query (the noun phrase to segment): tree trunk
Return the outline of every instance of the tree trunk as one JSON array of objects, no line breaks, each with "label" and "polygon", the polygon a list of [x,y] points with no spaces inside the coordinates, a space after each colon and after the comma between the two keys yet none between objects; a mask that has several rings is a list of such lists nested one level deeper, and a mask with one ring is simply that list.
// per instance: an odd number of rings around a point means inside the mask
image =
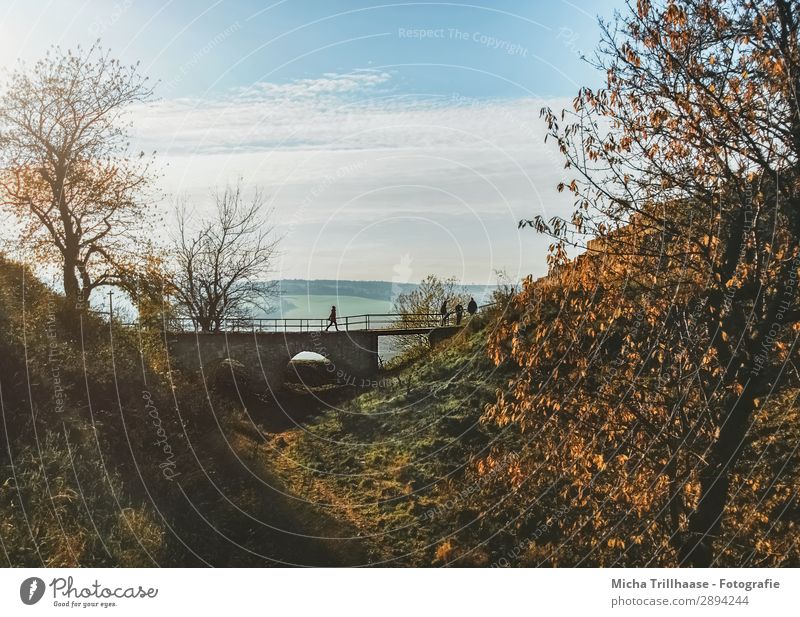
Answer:
[{"label": "tree trunk", "polygon": [[200,326],[201,331],[204,333],[210,333],[212,330],[212,320],[204,316],[199,315],[196,319],[196,323]]},{"label": "tree trunk", "polygon": [[69,305],[76,308],[80,308],[83,303],[86,299],[81,297],[81,289],[76,272],[76,261],[64,255],[63,274],[63,283],[65,296]]},{"label": "tree trunk", "polygon": [[731,470],[738,460],[743,450],[751,416],[755,406],[755,386],[752,377],[741,394],[731,403],[730,410],[720,429],[719,437],[709,452],[709,463],[701,473],[701,497],[689,520],[689,533],[679,553],[680,562],[697,567],[710,567],[714,559],[714,544],[720,529],[724,510],[727,504]]}]

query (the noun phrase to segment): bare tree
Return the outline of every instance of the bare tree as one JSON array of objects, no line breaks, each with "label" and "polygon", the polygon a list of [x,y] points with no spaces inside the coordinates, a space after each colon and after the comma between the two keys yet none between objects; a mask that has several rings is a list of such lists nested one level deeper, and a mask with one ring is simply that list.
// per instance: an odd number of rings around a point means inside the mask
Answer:
[{"label": "bare tree", "polygon": [[[442,279],[434,275],[428,275],[417,287],[410,291],[399,294],[394,302],[394,310],[399,316],[397,323],[400,327],[409,328],[438,326],[441,322],[441,309],[443,302],[447,303],[448,314],[452,314],[457,304],[466,307],[469,297],[464,288],[459,285],[457,279],[453,277]],[[428,339],[426,334],[394,337],[395,346],[406,352],[411,352],[428,347]]]},{"label": "bare tree", "polygon": [[136,66],[124,66],[94,45],[89,50],[65,51],[55,47],[28,70],[22,65],[12,73],[0,98],[0,202],[23,227],[21,247],[31,251],[40,264],[54,263],[61,266],[65,296],[76,302],[86,301],[91,291],[99,286],[119,283],[135,254],[136,234],[145,218],[141,195],[151,179],[150,166],[142,154],[129,156],[129,126],[123,122],[123,111],[132,104],[148,100],[152,92]]},{"label": "bare tree", "polygon": [[266,281],[280,240],[274,235],[275,227],[267,222],[270,212],[264,212],[262,193],[257,189],[250,199],[245,198],[240,184],[214,193],[216,209],[213,215],[194,225],[186,201],[178,205],[177,212],[177,236],[174,243],[176,270],[173,282],[179,313],[189,318],[204,332],[219,332],[225,320],[250,317],[254,310],[266,311],[277,292],[277,282]]}]

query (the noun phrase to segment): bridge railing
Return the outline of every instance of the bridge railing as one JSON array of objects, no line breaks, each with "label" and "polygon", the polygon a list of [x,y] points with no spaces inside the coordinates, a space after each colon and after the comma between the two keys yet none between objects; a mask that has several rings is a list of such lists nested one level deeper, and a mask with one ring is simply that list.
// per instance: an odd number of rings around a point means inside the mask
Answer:
[{"label": "bridge railing", "polygon": [[[442,325],[442,316],[438,313],[428,313],[406,314],[389,313],[377,314],[368,314],[341,316],[336,319],[340,330],[347,331],[404,330],[418,328],[433,328]],[[262,318],[231,318],[223,320],[220,326],[220,331],[229,332],[301,332],[324,331],[328,326],[328,318],[298,318],[264,317]],[[173,318],[168,325],[169,329],[180,332],[193,332],[201,330],[191,318]],[[446,321],[446,325],[455,325],[455,316],[451,313]],[[494,303],[479,305],[479,311],[492,307]],[[328,329],[336,330],[335,325]]]},{"label": "bridge railing", "polygon": [[[343,316],[336,318],[339,331],[387,330],[411,328],[432,328],[441,324],[441,316],[437,314],[425,314],[402,315],[385,313],[387,314],[368,314]],[[231,332],[301,332],[324,331],[328,326],[328,318],[299,318],[265,317],[263,318],[236,318],[223,320],[220,326],[220,331]],[[193,332],[201,329],[191,318],[176,318],[170,322],[171,328],[177,331]],[[331,325],[329,330],[336,330],[336,326]],[[402,316],[402,323],[398,322]]]}]

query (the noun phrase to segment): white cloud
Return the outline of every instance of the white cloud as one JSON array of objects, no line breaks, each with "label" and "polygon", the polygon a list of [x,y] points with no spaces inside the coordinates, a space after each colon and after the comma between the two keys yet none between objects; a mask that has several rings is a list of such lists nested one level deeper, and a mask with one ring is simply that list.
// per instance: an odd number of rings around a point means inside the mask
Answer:
[{"label": "white cloud", "polygon": [[138,135],[143,146],[165,148],[171,154],[245,151],[321,147],[340,150],[408,147],[473,146],[481,140],[496,141],[511,149],[536,145],[545,136],[538,112],[544,104],[565,104],[562,100],[552,101],[530,98],[501,101],[470,100],[458,95],[425,97],[392,93],[390,88],[391,74],[384,72],[362,71],[346,75],[328,74],[316,79],[303,79],[283,84],[258,83],[215,99],[202,98],[164,100],[136,110]]},{"label": "white cloud", "polygon": [[[459,96],[412,96],[395,93],[392,74],[378,71],[361,71],[345,75],[333,74],[281,84],[259,83],[218,98],[164,100],[136,111],[137,147],[159,150],[161,159],[169,164],[164,179],[167,193],[189,193],[202,203],[210,187],[240,177],[265,188],[287,234],[284,276],[343,276],[331,254],[353,261],[348,278],[384,278],[390,276],[400,250],[388,245],[384,255],[367,248],[378,237],[390,243],[392,228],[403,253],[415,254],[417,266],[449,268],[445,257],[458,253],[467,280],[484,280],[499,266],[519,275],[543,268],[542,240],[529,231],[517,235],[516,220],[530,215],[564,213],[570,204],[553,189],[563,175],[562,160],[552,144],[544,144],[545,129],[538,115],[541,106],[564,107],[569,101],[528,98],[476,101]],[[305,268],[311,250],[318,259],[309,272]]]},{"label": "white cloud", "polygon": [[238,89],[236,98],[242,98],[258,100],[265,98],[306,98],[329,94],[361,93],[390,81],[391,75],[386,72],[366,70],[347,74],[326,73],[320,78],[296,80],[288,83],[280,84],[265,82],[260,82],[248,87]]}]

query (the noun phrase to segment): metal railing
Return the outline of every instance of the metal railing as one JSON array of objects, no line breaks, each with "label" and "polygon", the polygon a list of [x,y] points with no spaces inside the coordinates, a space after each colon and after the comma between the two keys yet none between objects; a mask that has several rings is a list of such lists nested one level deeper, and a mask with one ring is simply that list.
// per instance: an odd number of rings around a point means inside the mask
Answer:
[{"label": "metal railing", "polygon": [[[392,313],[341,316],[336,319],[339,331],[379,331],[425,329],[431,329],[442,325],[442,315],[437,313],[401,314]],[[299,332],[326,331],[335,331],[336,327],[332,325],[328,327],[328,318],[299,318],[265,317],[263,318],[235,318],[225,319],[221,322],[218,332]],[[193,332],[201,330],[192,318],[175,318],[170,320],[169,329],[179,332]],[[446,321],[446,325],[455,325],[455,316],[452,312]],[[493,303],[479,306],[479,310],[491,307]],[[464,318],[468,316],[465,311]]]},{"label": "metal railing", "polygon": [[[263,318],[235,318],[225,319],[220,323],[219,331],[232,332],[301,332],[324,331],[327,327],[331,332],[337,329],[335,325],[328,326],[329,322],[327,318],[298,318],[267,317]],[[397,314],[364,314],[337,317],[337,323],[339,331],[350,331],[359,330],[366,331],[417,328],[432,328],[441,324],[441,316],[436,314],[401,315]],[[200,329],[194,320],[188,318],[175,318],[169,325],[177,331],[195,331]]]}]

